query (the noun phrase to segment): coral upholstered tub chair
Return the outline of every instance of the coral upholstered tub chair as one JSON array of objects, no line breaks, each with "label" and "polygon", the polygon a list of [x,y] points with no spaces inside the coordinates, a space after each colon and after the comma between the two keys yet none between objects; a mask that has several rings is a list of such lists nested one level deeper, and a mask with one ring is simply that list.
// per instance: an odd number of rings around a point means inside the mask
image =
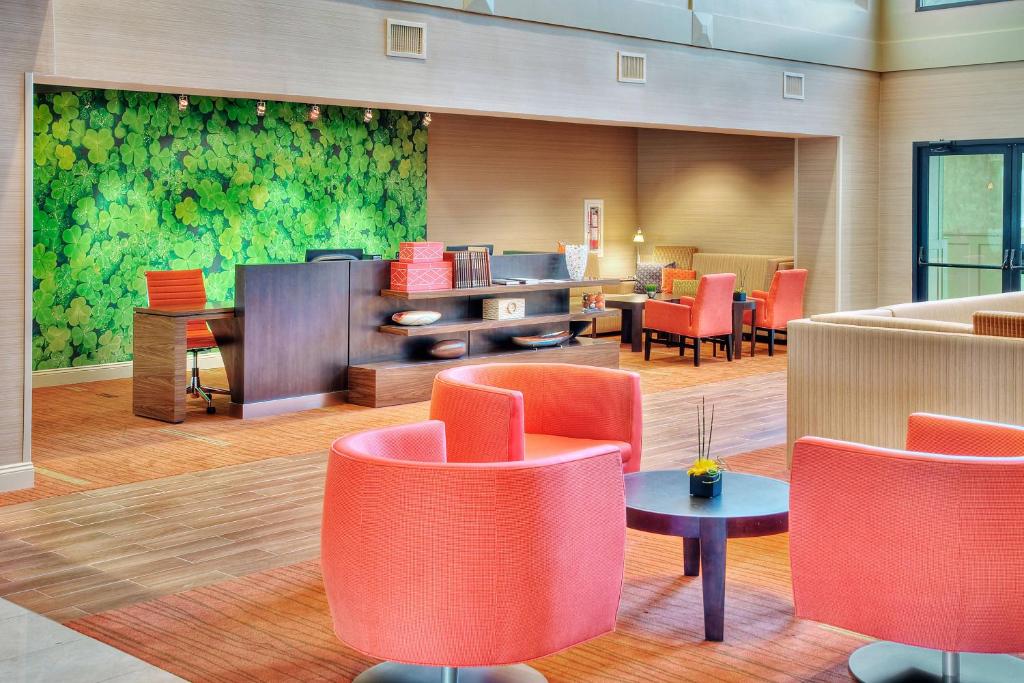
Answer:
[{"label": "coral upholstered tub chair", "polygon": [[333,442],[328,466],[322,528],[322,570],[335,633],[344,642],[364,654],[389,661],[367,670],[354,680],[360,683],[405,681],[459,683],[498,681],[510,683],[545,681],[544,676],[522,662],[542,657],[614,630],[623,577],[625,536],[624,486],[617,449],[611,447],[534,461],[479,463],[446,463],[445,430],[441,422],[431,421],[355,434]]},{"label": "coral upholstered tub chair", "polygon": [[736,277],[733,273],[719,273],[704,276],[700,279],[695,297],[682,296],[678,304],[666,301],[650,300],[645,303],[644,318],[645,346],[645,360],[649,360],[654,333],[658,332],[680,337],[679,346],[680,357],[684,354],[687,339],[692,339],[695,366],[700,366],[701,340],[710,339],[716,343],[725,343],[727,359],[732,361],[733,343],[732,299]]},{"label": "coral upholstered tub chair", "polygon": [[1024,661],[1008,655],[959,653],[1011,653],[1024,651],[1024,428],[916,413],[909,420],[906,452],[818,438],[802,438],[795,443],[791,476],[790,544],[796,615],[882,639],[856,651],[849,660],[850,671],[858,681],[1024,681]]},{"label": "coral upholstered tub chair", "polygon": [[767,331],[769,356],[773,356],[776,332],[785,332],[790,321],[803,318],[803,300],[808,271],[804,269],[777,270],[774,275],[768,292],[757,290],[751,291],[750,298],[756,301],[755,315],[749,310],[744,311],[744,324],[751,327],[751,342],[750,351],[752,357],[755,353],[756,341],[758,330]]},{"label": "coral upholstered tub chair", "polygon": [[636,472],[640,466],[642,439],[642,402],[639,377],[636,373],[612,369],[564,364],[523,363],[519,364],[492,364],[457,367],[438,373],[433,384],[430,417],[445,422],[450,462],[479,462],[527,460],[561,454],[603,451],[610,445],[620,450],[624,472]]}]

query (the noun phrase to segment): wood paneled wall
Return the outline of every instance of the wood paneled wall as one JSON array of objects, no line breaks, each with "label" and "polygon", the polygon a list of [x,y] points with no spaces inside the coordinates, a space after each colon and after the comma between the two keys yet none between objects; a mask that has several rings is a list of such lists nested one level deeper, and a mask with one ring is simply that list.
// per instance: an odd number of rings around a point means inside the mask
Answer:
[{"label": "wood paneled wall", "polygon": [[836,310],[842,307],[837,275],[841,257],[839,227],[838,200],[841,196],[839,155],[841,142],[836,138],[804,138],[796,141],[796,183],[798,187],[796,206],[797,239],[796,266],[809,269],[805,300],[805,311],[808,315]]},{"label": "wood paneled wall", "polygon": [[790,139],[644,129],[639,132],[637,161],[639,219],[646,236],[646,250],[657,244],[697,245],[702,251],[783,255],[793,255],[794,203],[794,140]]},{"label": "wood paneled wall", "polygon": [[912,142],[921,141],[1018,138],[1024,137],[1024,62],[1009,63],[890,73],[882,76],[880,114],[881,135],[878,191],[880,204],[878,230],[879,304],[911,301],[913,260],[912,247]]},{"label": "wood paneled wall", "polygon": [[[0,400],[0,465],[22,462],[24,331],[24,252],[23,72],[37,71],[39,81],[193,93],[430,110],[434,112],[661,128],[791,135],[842,136],[844,148],[839,170],[843,182],[842,223],[862,236],[865,256],[876,237],[877,144],[878,76],[872,73],[509,20],[387,0],[227,0],[211,4],[188,0],[24,0],[0,3],[0,315],[4,321],[0,350],[0,370],[9,382]],[[387,58],[384,49],[384,21],[387,16],[422,21],[429,26],[427,61]],[[615,78],[615,50],[644,51],[649,59],[646,85],[620,84]],[[874,299],[876,271],[851,268],[847,292]],[[807,100],[782,99],[782,76],[788,70],[807,74]]]},{"label": "wood paneled wall", "polygon": [[634,254],[631,239],[637,225],[636,158],[636,129],[485,117],[438,115],[430,127],[428,153],[428,237],[452,244],[493,243],[498,254],[504,249],[554,251],[557,239],[576,244],[583,241],[583,199],[603,199],[605,208],[605,255],[587,270],[608,278],[631,274]]}]

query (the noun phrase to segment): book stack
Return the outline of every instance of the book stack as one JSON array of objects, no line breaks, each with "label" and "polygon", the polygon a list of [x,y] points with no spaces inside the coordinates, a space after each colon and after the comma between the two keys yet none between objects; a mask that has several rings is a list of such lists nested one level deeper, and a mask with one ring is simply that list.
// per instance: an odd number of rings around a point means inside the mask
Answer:
[{"label": "book stack", "polygon": [[484,287],[491,285],[490,264],[490,254],[486,251],[469,250],[445,252],[444,259],[452,263],[452,288],[461,288]]}]

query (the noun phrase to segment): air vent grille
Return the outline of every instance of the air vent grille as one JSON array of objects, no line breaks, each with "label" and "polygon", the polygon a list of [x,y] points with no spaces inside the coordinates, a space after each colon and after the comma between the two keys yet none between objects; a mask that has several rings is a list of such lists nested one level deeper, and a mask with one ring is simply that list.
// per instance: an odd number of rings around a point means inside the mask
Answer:
[{"label": "air vent grille", "polygon": [[805,82],[805,78],[804,74],[789,72],[784,72],[784,84],[783,97],[789,99],[805,100],[805,95],[804,86]]},{"label": "air vent grille", "polygon": [[641,53],[635,53],[618,51],[618,81],[628,83],[646,83],[646,55]]},{"label": "air vent grille", "polygon": [[426,59],[426,28],[424,24],[419,23],[387,19],[387,56],[421,59]]}]

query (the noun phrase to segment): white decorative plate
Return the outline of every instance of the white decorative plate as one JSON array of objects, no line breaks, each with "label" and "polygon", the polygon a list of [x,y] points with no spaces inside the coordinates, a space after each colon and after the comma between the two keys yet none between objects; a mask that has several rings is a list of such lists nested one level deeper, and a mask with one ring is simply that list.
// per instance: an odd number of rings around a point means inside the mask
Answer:
[{"label": "white decorative plate", "polygon": [[435,322],[441,318],[441,313],[434,311],[403,311],[393,314],[392,319],[397,324],[409,326],[418,326],[430,324]]}]

